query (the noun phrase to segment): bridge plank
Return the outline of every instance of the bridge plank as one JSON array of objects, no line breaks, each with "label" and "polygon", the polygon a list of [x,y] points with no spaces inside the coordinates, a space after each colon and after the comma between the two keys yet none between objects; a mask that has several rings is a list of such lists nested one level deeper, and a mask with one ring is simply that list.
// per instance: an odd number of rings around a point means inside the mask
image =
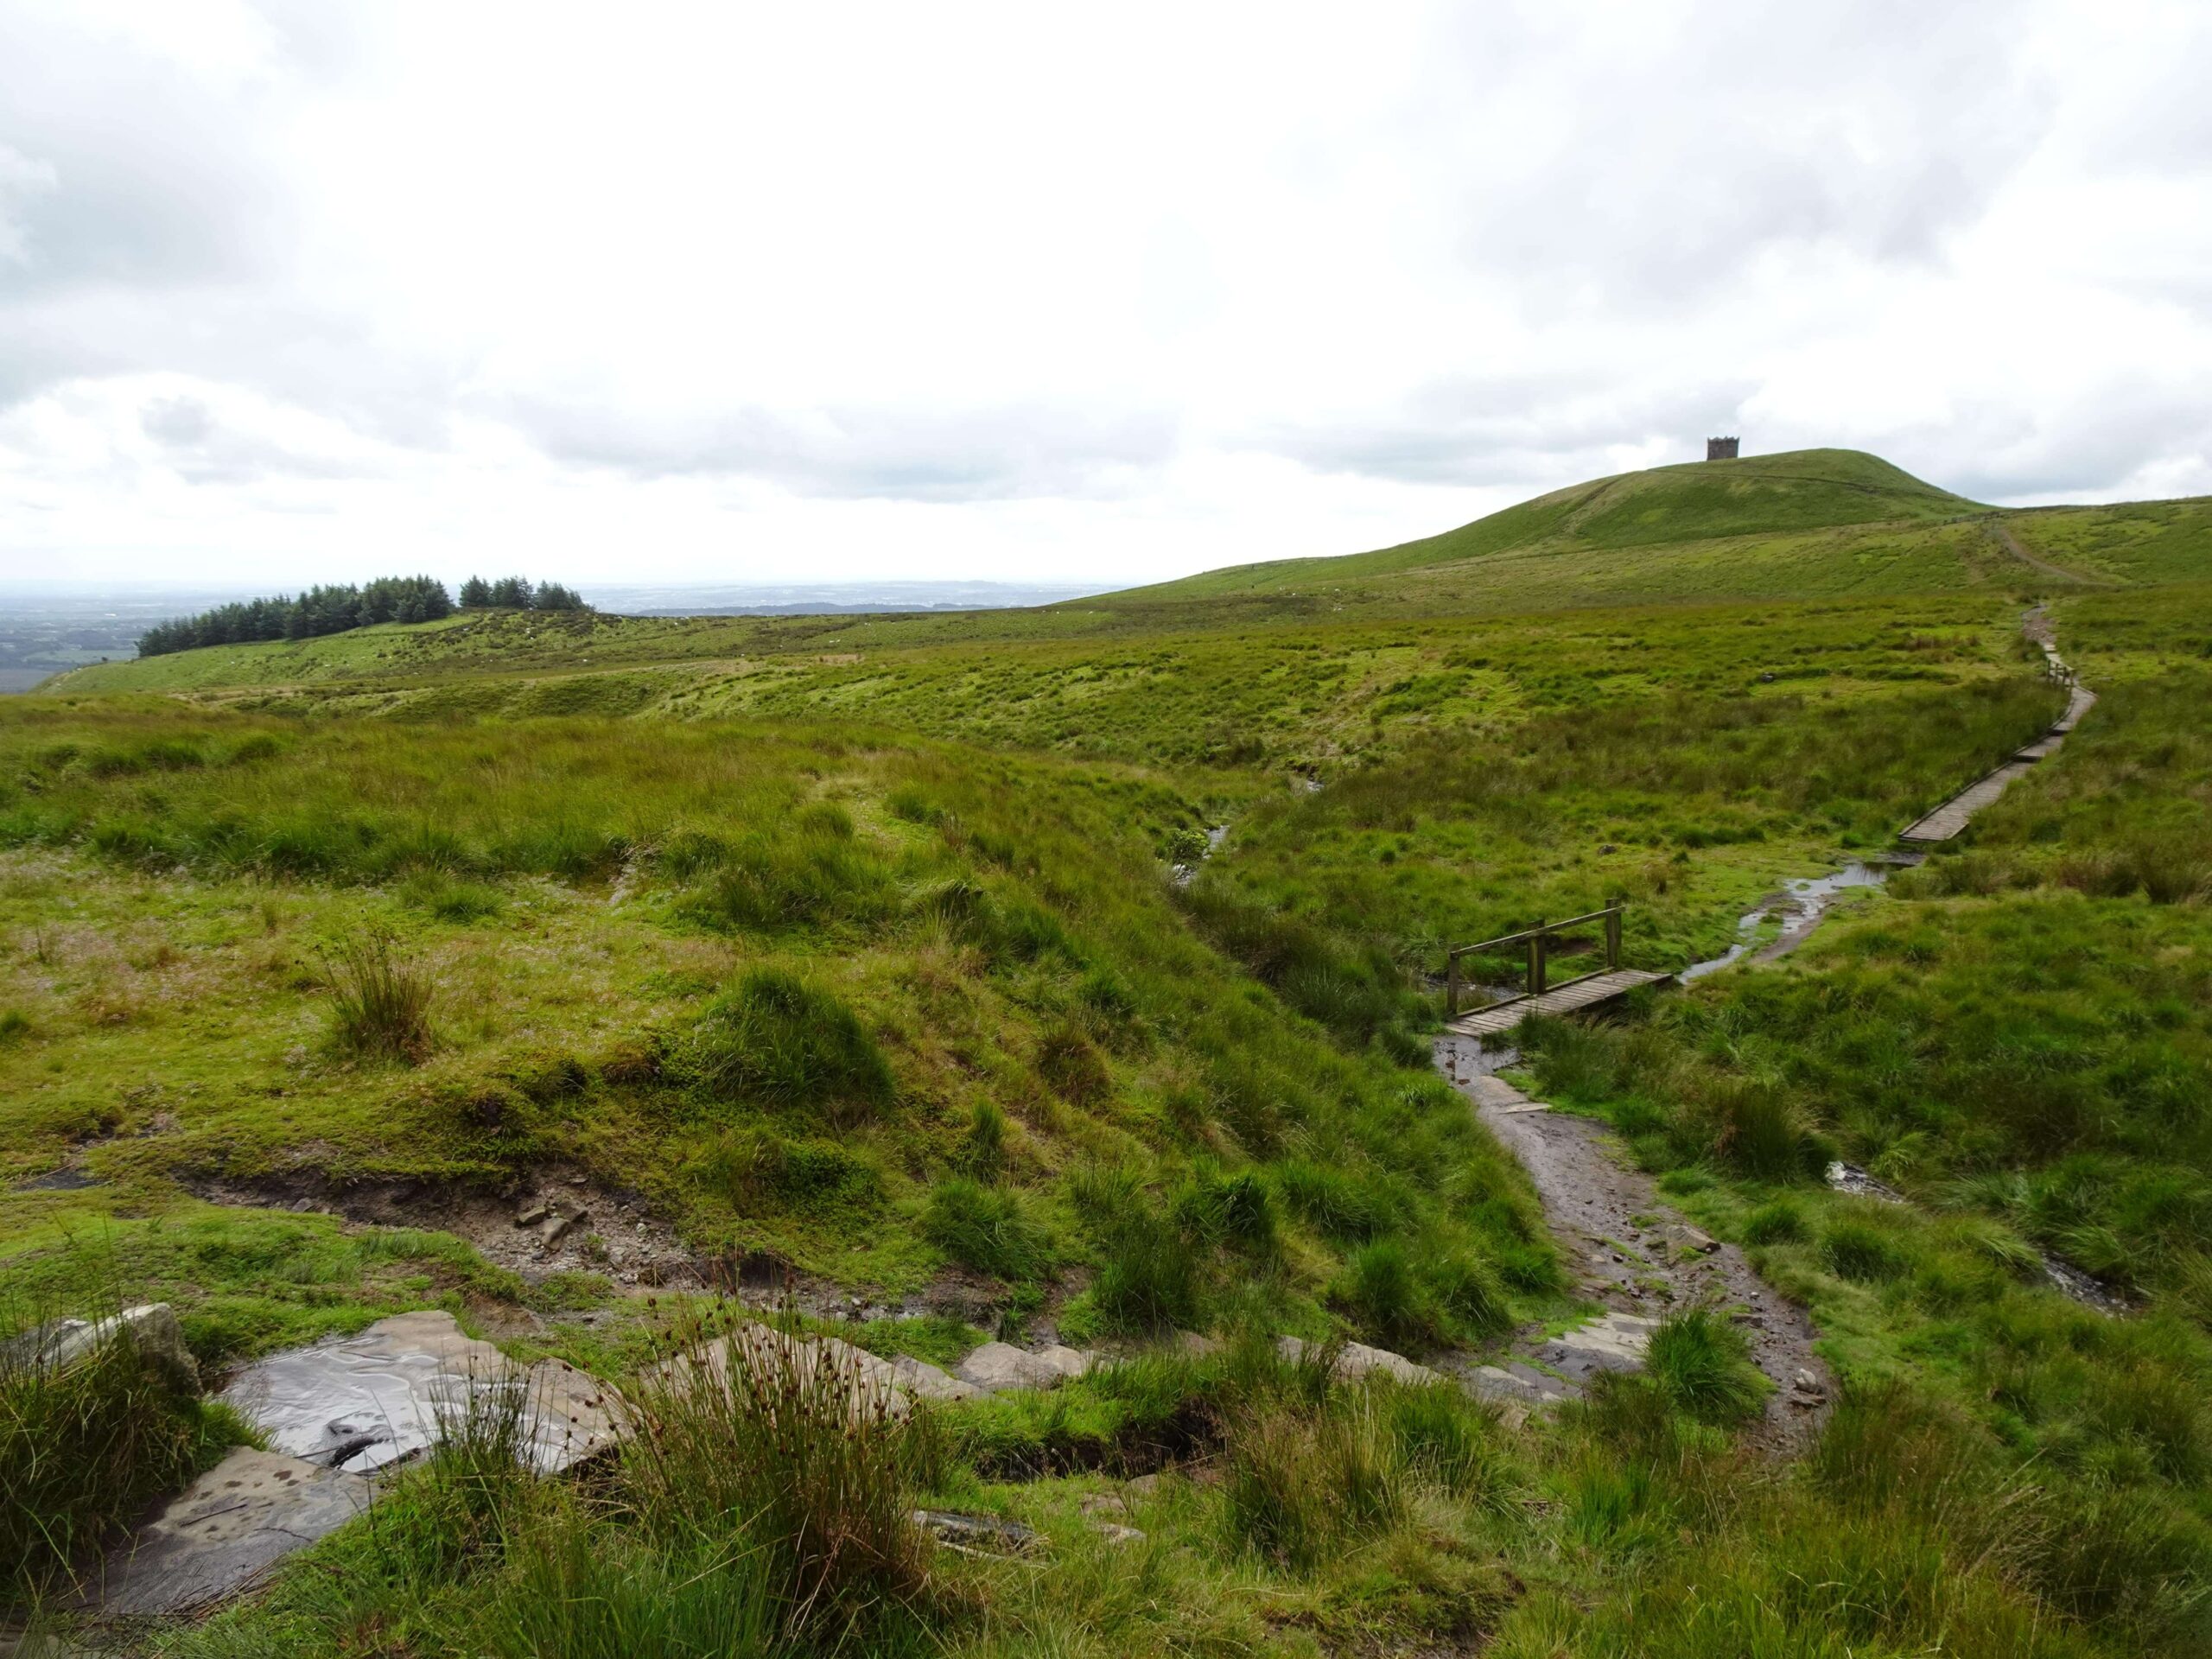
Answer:
[{"label": "bridge plank", "polygon": [[1508,1004],[1473,1011],[1449,1023],[1447,1029],[1459,1034],[1479,1037],[1499,1035],[1514,1028],[1533,1012],[1551,1014],[1571,1013],[1608,1001],[1637,988],[1670,977],[1666,973],[1626,969],[1608,971],[1534,998],[1524,998]]}]

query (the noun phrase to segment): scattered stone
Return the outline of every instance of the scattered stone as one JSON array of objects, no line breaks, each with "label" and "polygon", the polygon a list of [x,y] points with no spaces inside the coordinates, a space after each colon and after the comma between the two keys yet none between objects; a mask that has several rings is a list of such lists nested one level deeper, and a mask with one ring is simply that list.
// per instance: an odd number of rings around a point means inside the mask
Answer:
[{"label": "scattered stone", "polygon": [[201,1386],[196,1363],[186,1345],[174,1310],[167,1302],[137,1306],[97,1320],[67,1318],[46,1323],[0,1345],[0,1354],[10,1366],[60,1370],[87,1357],[118,1334],[127,1335],[143,1356],[156,1363],[179,1389],[196,1395]]},{"label": "scattered stone", "polygon": [[1699,1229],[1687,1224],[1676,1224],[1662,1228],[1659,1234],[1666,1242],[1682,1253],[1692,1255],[1707,1255],[1717,1248],[1716,1241]]},{"label": "scattered stone", "polygon": [[534,1202],[524,1207],[515,1217],[515,1224],[518,1229],[539,1226],[553,1214],[550,1206],[543,1202]]},{"label": "scattered stone", "polygon": [[279,1453],[242,1447],[234,1449],[168,1504],[138,1533],[127,1554],[118,1550],[105,1564],[101,1581],[86,1598],[103,1615],[140,1618],[190,1611],[252,1587],[281,1560],[346,1523],[367,1507],[370,1488],[367,1480]]},{"label": "scattered stone", "polygon": [[1088,1517],[1103,1514],[1123,1515],[1128,1513],[1128,1506],[1125,1498],[1116,1492],[1101,1492],[1084,1495],[1079,1504],[1080,1512]]},{"label": "scattered stone", "polygon": [[1095,1529],[1107,1543],[1117,1547],[1145,1541],[1146,1534],[1139,1529],[1119,1523],[1097,1523]]},{"label": "scattered stone", "polygon": [[1891,1204],[1904,1204],[1904,1194],[1872,1179],[1864,1169],[1839,1161],[1832,1161],[1827,1167],[1824,1177],[1831,1189]]},{"label": "scattered stone", "polygon": [[1040,1535],[1029,1527],[998,1517],[919,1509],[913,1513],[914,1522],[944,1546],[967,1554],[1020,1554],[1029,1553],[1041,1541]]},{"label": "scattered stone", "polygon": [[1213,1338],[1193,1332],[1179,1331],[1174,1334],[1173,1346],[1179,1351],[1186,1355],[1201,1357],[1220,1351],[1223,1346],[1222,1343]]},{"label": "scattered stone", "polygon": [[1795,1370],[1792,1380],[1793,1389],[1799,1394],[1809,1396],[1815,1400],[1825,1398],[1827,1390],[1819,1378],[1808,1369],[1800,1367]]}]

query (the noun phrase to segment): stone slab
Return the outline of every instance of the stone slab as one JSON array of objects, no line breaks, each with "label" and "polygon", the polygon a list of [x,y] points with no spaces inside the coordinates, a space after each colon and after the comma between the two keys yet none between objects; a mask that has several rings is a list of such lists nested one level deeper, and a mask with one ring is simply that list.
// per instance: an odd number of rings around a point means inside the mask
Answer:
[{"label": "stone slab", "polygon": [[199,1609],[253,1587],[283,1558],[333,1532],[367,1508],[371,1488],[366,1479],[276,1452],[240,1446],[165,1505],[136,1535],[129,1549],[111,1556],[90,1600],[104,1618],[127,1618],[175,1614]]}]

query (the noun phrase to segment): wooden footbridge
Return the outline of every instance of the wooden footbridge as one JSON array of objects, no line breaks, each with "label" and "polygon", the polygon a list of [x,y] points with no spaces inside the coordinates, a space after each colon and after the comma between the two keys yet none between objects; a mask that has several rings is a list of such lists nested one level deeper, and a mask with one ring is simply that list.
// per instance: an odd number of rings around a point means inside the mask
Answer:
[{"label": "wooden footbridge", "polygon": [[[1471,944],[1452,948],[1447,956],[1447,1031],[1477,1038],[1503,1034],[1532,1014],[1562,1014],[1592,1007],[1637,988],[1671,977],[1666,973],[1623,968],[1620,962],[1623,906],[1612,906]],[[1463,960],[1480,953],[1516,949],[1525,955],[1523,990],[1462,1015]],[[1595,926],[1603,929],[1603,966],[1554,983],[1548,977],[1553,939],[1571,930]]]}]

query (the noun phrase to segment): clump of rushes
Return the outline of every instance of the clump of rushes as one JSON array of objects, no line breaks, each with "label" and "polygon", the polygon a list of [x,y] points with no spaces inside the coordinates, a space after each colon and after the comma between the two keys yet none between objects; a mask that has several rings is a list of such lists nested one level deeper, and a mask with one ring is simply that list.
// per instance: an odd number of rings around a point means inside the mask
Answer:
[{"label": "clump of rushes", "polygon": [[358,1056],[417,1064],[426,1058],[433,1043],[429,1017],[435,984],[426,969],[401,957],[391,934],[374,930],[346,941],[325,951],[325,978],[332,996],[330,1020],[333,1041],[342,1050]]},{"label": "clump of rushes", "polygon": [[987,1183],[997,1181],[1006,1167],[1007,1122],[1002,1110],[992,1101],[980,1099],[976,1105],[959,1160],[966,1173],[977,1180]]},{"label": "clump of rushes", "polygon": [[1223,1489],[1225,1519],[1233,1539],[1246,1548],[1305,1572],[1332,1555],[1347,1539],[1385,1529],[1404,1516],[1413,1496],[1405,1453],[1379,1389],[1363,1389],[1333,1395],[1317,1410],[1272,1404],[1253,1412],[1231,1430]]},{"label": "clump of rushes", "polygon": [[634,1432],[623,1451],[619,1487],[637,1526],[653,1542],[680,1554],[715,1554],[726,1564],[742,1559],[766,1585],[783,1639],[836,1649],[844,1642],[865,1649],[869,1630],[920,1607],[931,1589],[924,1541],[914,1522],[913,1469],[927,1425],[891,1418],[885,1394],[867,1384],[849,1359],[798,1343],[766,1325],[745,1325],[714,1349],[714,1360],[680,1359],[638,1380],[626,1392]]}]

